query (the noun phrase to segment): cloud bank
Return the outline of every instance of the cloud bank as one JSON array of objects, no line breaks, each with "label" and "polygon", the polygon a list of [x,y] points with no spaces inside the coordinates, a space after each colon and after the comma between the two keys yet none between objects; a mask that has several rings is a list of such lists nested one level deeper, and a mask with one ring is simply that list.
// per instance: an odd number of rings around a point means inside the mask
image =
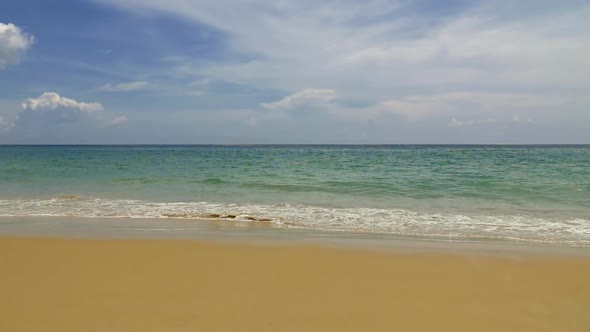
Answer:
[{"label": "cloud bank", "polygon": [[[237,1],[141,0],[96,0],[131,12],[171,14],[203,24],[226,35],[227,56],[221,61],[207,61],[185,57],[173,62],[171,72],[265,90],[281,91],[283,98],[258,104],[266,110],[305,108],[311,103],[335,116],[342,115],[349,118],[373,118],[392,113],[402,114],[411,119],[440,117],[440,127],[447,127],[448,119],[465,117],[484,122],[491,118],[517,113],[528,118],[542,113],[549,118],[569,114],[571,118],[584,118],[583,112],[590,104],[585,96],[590,87],[587,75],[590,62],[590,5],[575,0],[562,7],[547,1],[538,2],[533,12],[526,4],[489,0],[451,3],[442,7],[433,2],[409,1],[370,0],[361,2],[344,0],[319,2],[310,0],[271,2],[260,0]],[[308,89],[311,85],[324,89]]]},{"label": "cloud bank", "polygon": [[11,64],[15,64],[19,63],[21,57],[22,57],[35,41],[34,37],[30,36],[25,33],[18,27],[11,23],[7,24],[0,22],[0,70]]},{"label": "cloud bank", "polygon": [[[417,10],[411,6],[413,2],[372,0],[362,2],[348,1],[319,2],[308,0],[285,2],[269,2],[261,0],[237,1],[142,0],[102,1],[136,12],[149,11],[176,14],[230,34],[229,50],[235,54],[234,60],[204,64],[190,62],[190,58],[179,66],[186,72],[229,81],[283,89],[292,93],[299,91],[312,84],[335,89],[349,96],[386,98],[390,94],[401,94],[410,89],[420,89],[418,85],[443,90],[450,85],[454,91],[463,88],[489,89],[500,83],[504,89],[526,84],[547,86],[557,83],[584,83],[583,76],[574,70],[586,68],[590,63],[586,55],[590,50],[590,24],[586,19],[590,13],[590,6],[576,5],[560,8],[549,6],[536,15],[527,16],[528,8],[510,8],[502,1],[486,1],[474,2],[472,7],[459,8],[451,15],[436,17],[440,13]],[[506,12],[510,9],[518,12],[510,16]]]},{"label": "cloud bank", "polygon": [[[458,1],[352,0],[317,1],[209,0],[91,0],[100,4],[88,4],[87,19],[102,18],[68,38],[63,38],[61,26],[30,19],[26,29],[32,32],[44,30],[42,53],[17,70],[0,71],[4,82],[2,99],[13,103],[1,110],[5,129],[12,125],[23,93],[53,86],[69,90],[68,96],[85,96],[84,102],[53,95],[26,100],[15,130],[37,123],[39,128],[72,126],[100,128],[95,137],[124,141],[131,136],[138,142],[233,143],[237,142],[286,143],[342,142],[405,143],[590,142],[590,82],[587,78],[590,58],[590,3],[578,0],[562,2],[539,0],[532,7],[529,2],[493,0]],[[14,26],[26,41],[18,53],[3,53],[4,65],[20,61],[33,40]],[[113,135],[103,134],[128,121],[126,117],[109,111],[123,112],[133,118],[133,124]],[[114,27],[105,27],[99,21],[110,16]],[[85,100],[101,100],[100,109],[95,104]],[[81,52],[67,52],[71,44]],[[143,90],[151,93],[124,93]],[[6,37],[1,49],[7,49]]]}]

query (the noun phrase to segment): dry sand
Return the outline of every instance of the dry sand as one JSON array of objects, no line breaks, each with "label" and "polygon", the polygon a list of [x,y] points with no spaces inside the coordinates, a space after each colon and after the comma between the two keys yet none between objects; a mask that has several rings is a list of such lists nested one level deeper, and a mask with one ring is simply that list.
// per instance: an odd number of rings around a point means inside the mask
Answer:
[{"label": "dry sand", "polygon": [[360,249],[339,249],[305,245],[266,245],[210,243],[181,240],[106,240],[0,237],[0,331],[396,331],[590,331],[590,259],[586,257],[540,256],[494,256],[435,253],[383,252]]}]

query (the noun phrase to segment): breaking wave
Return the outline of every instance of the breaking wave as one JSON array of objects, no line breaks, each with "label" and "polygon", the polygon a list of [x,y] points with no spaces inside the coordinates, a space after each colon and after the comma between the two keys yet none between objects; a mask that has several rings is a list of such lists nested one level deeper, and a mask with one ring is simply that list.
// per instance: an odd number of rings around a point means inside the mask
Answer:
[{"label": "breaking wave", "polygon": [[282,204],[264,205],[199,202],[156,202],[141,200],[114,200],[67,195],[49,199],[22,199],[0,200],[0,216],[38,216],[132,218],[170,218],[192,220],[226,219],[238,222],[263,222],[282,227],[291,227],[338,231],[383,233],[414,236],[440,237],[462,239],[472,238],[512,240],[582,246],[590,246],[590,220],[581,218],[545,218],[523,215],[470,215],[424,212],[401,209],[354,208],[335,208],[306,205]]}]

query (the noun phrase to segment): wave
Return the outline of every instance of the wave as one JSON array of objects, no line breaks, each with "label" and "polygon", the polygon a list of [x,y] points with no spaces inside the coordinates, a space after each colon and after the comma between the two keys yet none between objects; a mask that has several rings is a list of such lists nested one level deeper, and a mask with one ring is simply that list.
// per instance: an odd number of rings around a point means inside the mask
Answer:
[{"label": "wave", "polygon": [[406,236],[422,236],[461,239],[471,238],[516,240],[532,242],[585,246],[590,246],[590,220],[579,218],[546,218],[524,215],[469,215],[445,213],[431,213],[401,209],[351,208],[335,208],[305,205],[282,204],[264,205],[199,202],[154,202],[142,200],[116,200],[82,197],[74,195],[66,195],[48,199],[28,199],[0,200],[0,216],[37,216],[134,218],[168,218],[192,220],[229,219],[239,222],[263,222],[282,227],[290,227],[337,231],[366,232],[396,234]]}]

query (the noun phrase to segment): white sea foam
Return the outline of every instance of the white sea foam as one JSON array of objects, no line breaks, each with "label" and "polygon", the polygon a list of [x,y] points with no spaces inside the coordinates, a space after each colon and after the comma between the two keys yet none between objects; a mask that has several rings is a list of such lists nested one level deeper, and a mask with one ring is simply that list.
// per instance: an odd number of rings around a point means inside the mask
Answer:
[{"label": "white sea foam", "polygon": [[485,238],[508,239],[548,243],[556,243],[586,246],[590,244],[590,220],[579,218],[545,218],[523,215],[468,215],[444,213],[429,213],[400,209],[348,208],[333,208],[304,205],[279,204],[271,205],[245,205],[203,202],[175,202],[169,203],[138,200],[113,200],[68,196],[49,199],[15,200],[0,200],[0,216],[52,216],[138,218],[172,218],[197,220],[201,219],[224,218],[244,222],[253,222],[262,221],[285,227],[298,227],[322,230],[387,233],[405,235],[432,236],[450,238]]}]

